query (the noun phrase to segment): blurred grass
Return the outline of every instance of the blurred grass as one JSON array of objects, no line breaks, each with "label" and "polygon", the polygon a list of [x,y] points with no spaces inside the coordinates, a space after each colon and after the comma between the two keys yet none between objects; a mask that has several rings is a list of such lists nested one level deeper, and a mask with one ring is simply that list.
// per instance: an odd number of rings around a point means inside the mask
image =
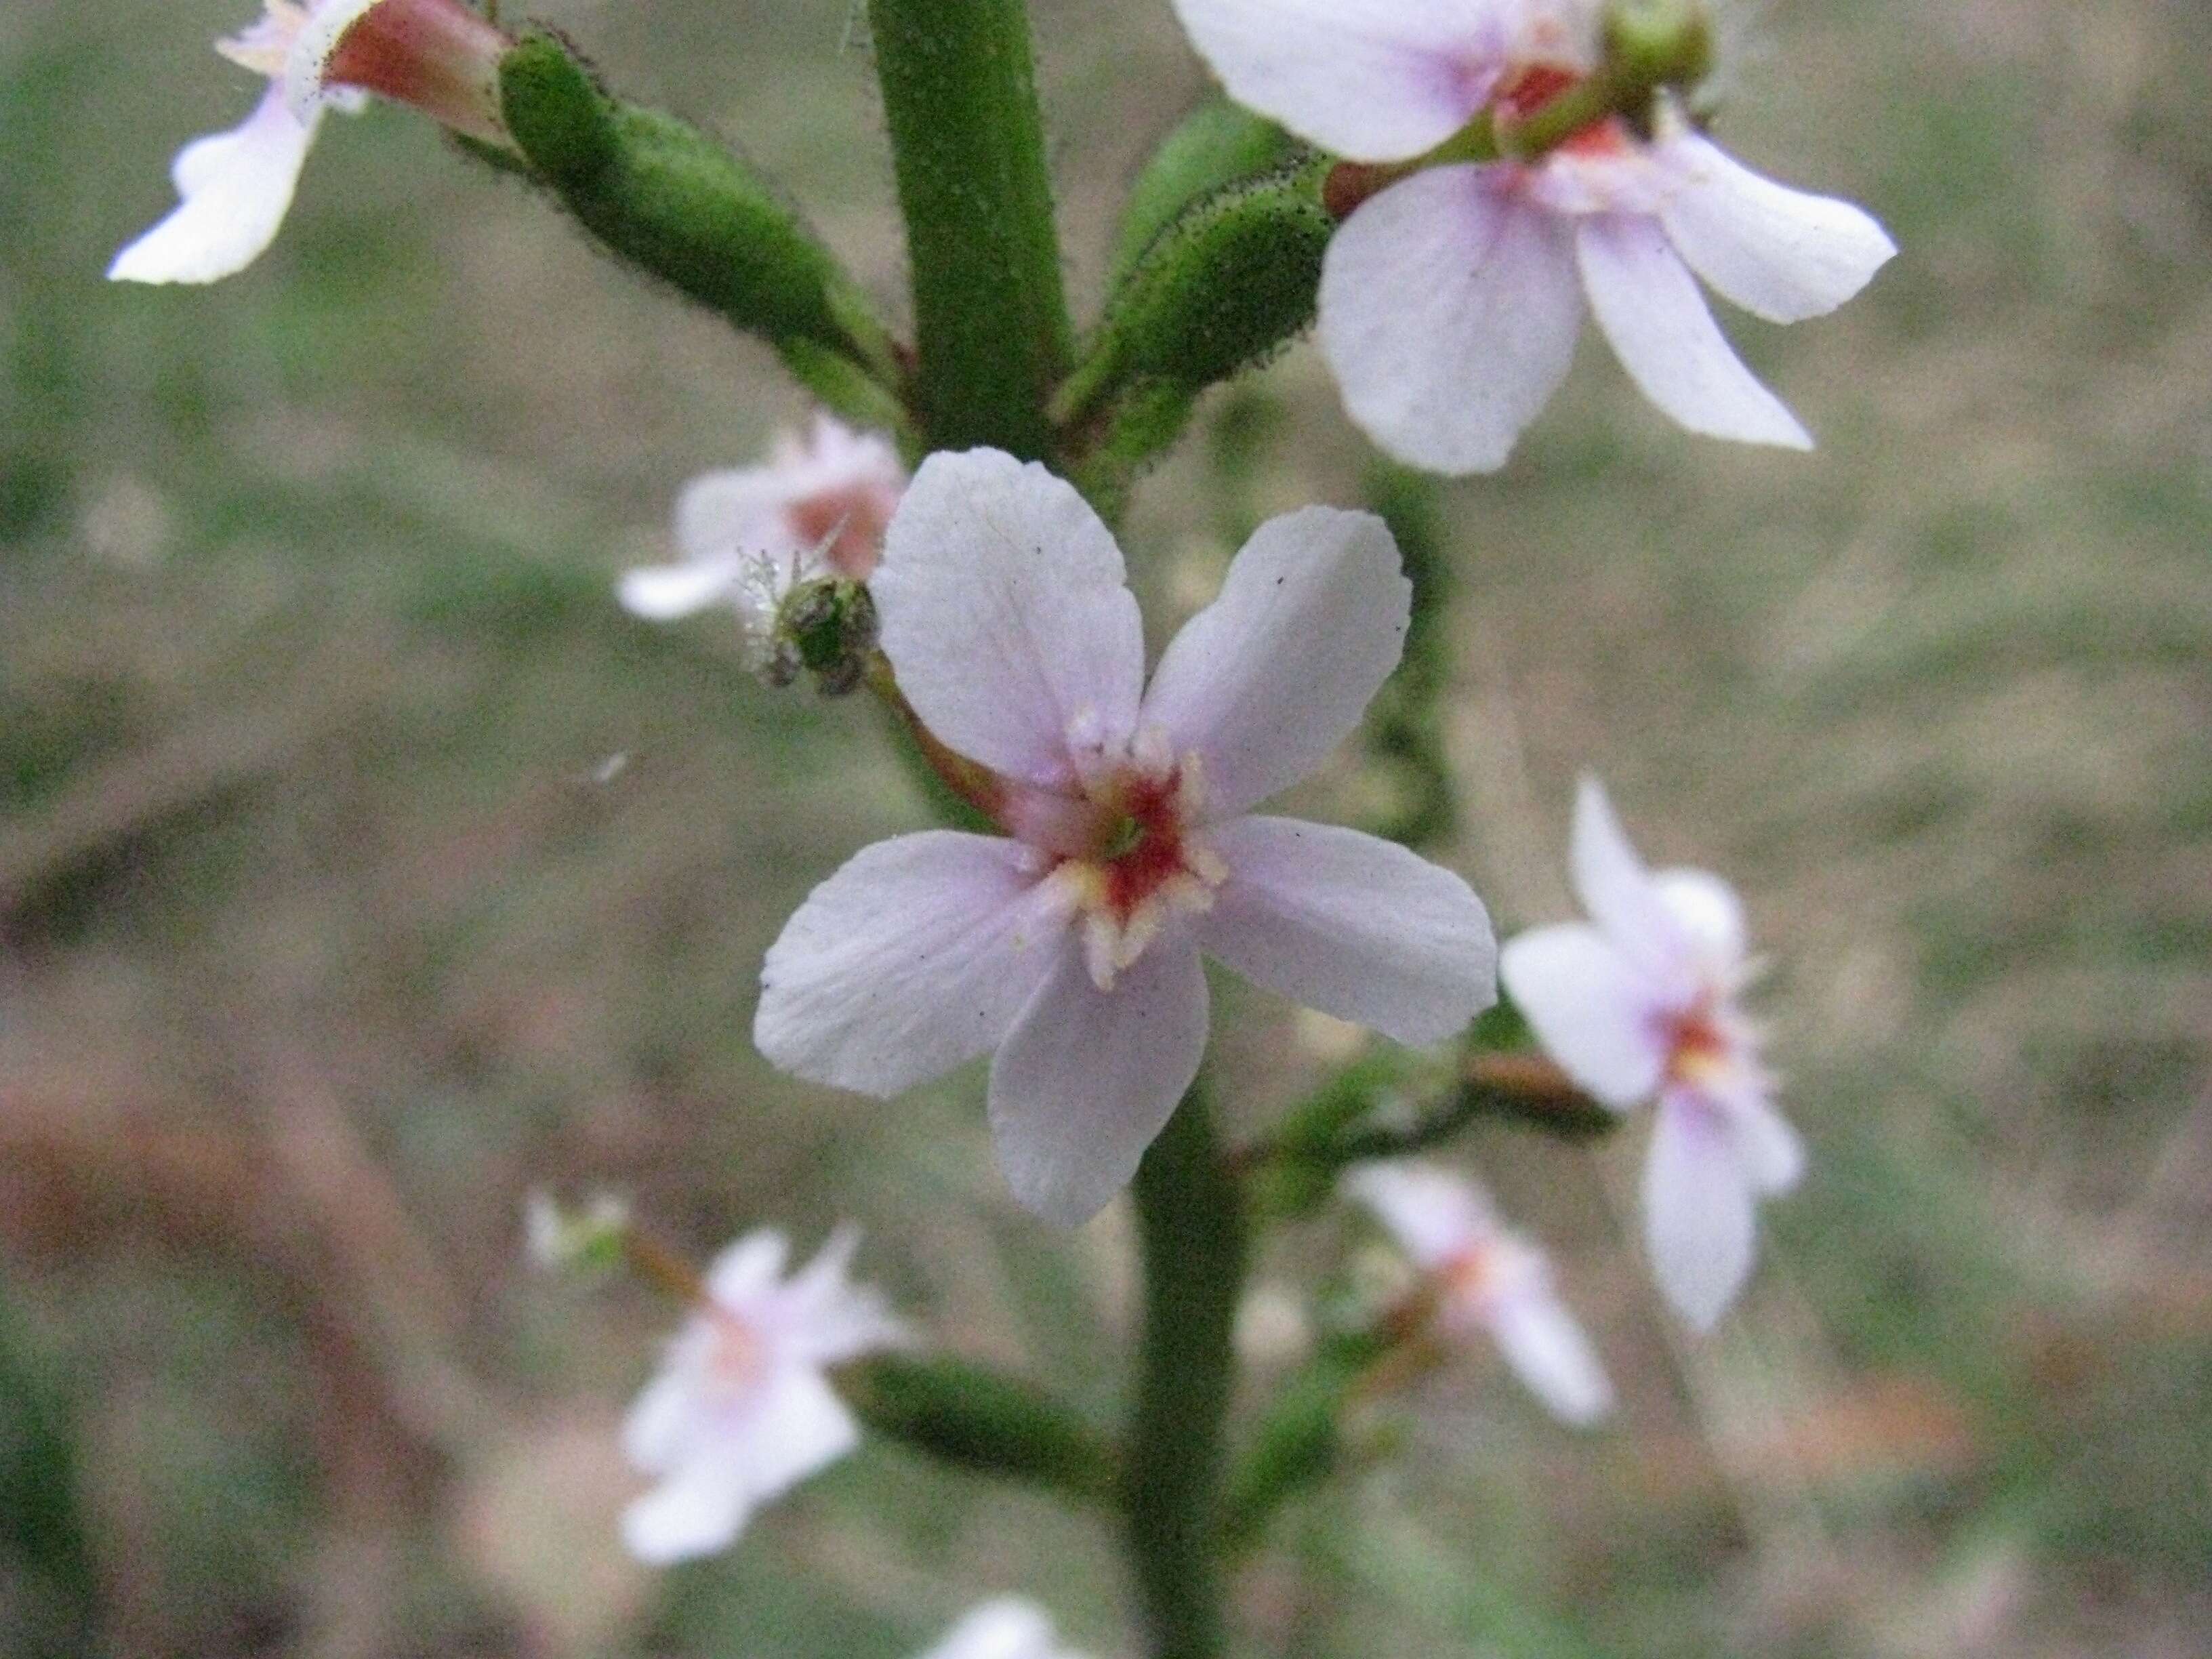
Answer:
[{"label": "blurred grass", "polygon": [[[517,1199],[532,1182],[616,1182],[666,1231],[702,1252],[747,1224],[867,1224],[867,1263],[951,1345],[1032,1370],[1103,1412],[1117,1400],[1128,1268],[1116,1221],[1070,1241],[1012,1212],[989,1167],[969,1079],[881,1108],[779,1080],[746,1042],[758,956],[799,896],[861,842],[921,820],[866,710],[758,690],[711,629],[645,629],[608,601],[611,574],[656,552],[668,498],[690,472],[752,454],[799,407],[757,351],[671,305],[393,112],[329,124],[279,245],[252,272],[206,292],[123,291],[97,281],[112,248],[168,204],[161,165],[180,140],[236,119],[250,91],[204,45],[240,18],[222,0],[144,9],[16,0],[0,27],[0,1209],[11,1401],[0,1548],[0,1650],[26,1651],[89,1575],[106,1651],[122,1654],[904,1654],[986,1590],[1030,1589],[1099,1651],[1122,1643],[1113,1558],[1085,1521],[874,1447],[778,1509],[730,1556],[650,1583],[612,1555],[611,1413],[644,1373],[662,1310],[526,1282],[515,1258]],[[1664,427],[1595,348],[1507,472],[1449,493],[1459,672],[1447,726],[1468,818],[1454,858],[1510,922],[1559,915],[1559,848],[1572,775],[1598,769],[1649,851],[1728,872],[1778,963],[1765,1002],[1814,1162],[1743,1312],[1711,1344],[1680,1344],[1655,1315],[1632,1246],[1633,1144],[1590,1157],[1494,1133],[1471,1146],[1516,1214],[1556,1246],[1626,1399],[1618,1430],[1571,1438],[1480,1366],[1422,1397],[1413,1447],[1291,1517],[1246,1589],[1248,1624],[1300,1652],[1941,1655],[2201,1652],[2212,1573],[2212,148],[2191,6],[1853,3],[1771,9],[1723,133],[1754,165],[1872,204],[1906,253],[1838,318],[1736,337],[1823,440],[1810,459],[1705,445]],[[899,259],[865,56],[842,4],[548,4],[625,89],[710,123],[789,181],[867,282],[895,297]],[[1130,533],[1159,623],[1208,593],[1237,521],[1314,499],[1354,500],[1366,465],[1310,350],[1217,409],[1234,489],[1195,446],[1142,491]],[[1164,3],[1038,6],[1076,294],[1093,299],[1118,185],[1200,84]],[[1257,1122],[1309,1066],[1266,999],[1232,992],[1226,1048]],[[1310,1228],[1266,1272],[1294,1283],[1334,1242]],[[1378,781],[1347,774],[1317,809],[1370,811]]]}]

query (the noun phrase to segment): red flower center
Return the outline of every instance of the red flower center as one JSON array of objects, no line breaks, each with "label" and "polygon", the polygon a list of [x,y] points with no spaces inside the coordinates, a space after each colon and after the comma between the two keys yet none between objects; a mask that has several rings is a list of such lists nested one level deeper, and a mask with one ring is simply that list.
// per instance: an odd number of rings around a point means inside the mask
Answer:
[{"label": "red flower center", "polygon": [[791,504],[785,515],[797,540],[822,548],[822,559],[839,575],[852,580],[866,580],[879,562],[889,506],[881,488],[860,483],[842,489],[828,490]]},{"label": "red flower center", "polygon": [[1187,864],[1179,799],[1180,771],[1158,778],[1139,778],[1122,786],[1121,819],[1102,859],[1103,880],[1103,905],[1117,925],[1126,926],[1133,915],[1172,879],[1194,874]]}]

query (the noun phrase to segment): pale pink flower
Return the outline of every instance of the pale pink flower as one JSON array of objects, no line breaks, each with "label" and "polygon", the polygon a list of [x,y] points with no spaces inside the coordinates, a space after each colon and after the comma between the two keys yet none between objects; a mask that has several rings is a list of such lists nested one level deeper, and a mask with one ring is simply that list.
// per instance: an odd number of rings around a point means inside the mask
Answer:
[{"label": "pale pink flower", "polygon": [[965,1615],[920,1659],[1081,1659],[1059,1643],[1050,1618],[1040,1607],[1022,1598],[1008,1596],[982,1603]]},{"label": "pale pink flower", "polygon": [[1607,1376],[1581,1328],[1557,1296],[1549,1264],[1540,1249],[1501,1224],[1486,1194],[1463,1177],[1423,1161],[1406,1160],[1358,1165],[1345,1175],[1341,1190],[1370,1210],[1436,1289],[1436,1328],[1449,1339],[1464,1343],[1486,1333],[1522,1380],[1555,1415],[1571,1424],[1589,1425],[1612,1410],[1614,1397]]},{"label": "pale pink flower", "polygon": [[178,154],[171,171],[181,204],[116,256],[109,278],[153,283],[212,282],[243,269],[270,245],[289,209],[306,155],[325,110],[358,111],[370,92],[412,106],[466,136],[510,147],[501,118],[496,76],[507,38],[457,0],[265,0],[264,15],[216,47],[228,59],[267,78],[270,86],[240,127],[194,141]]},{"label": "pale pink flower", "polygon": [[724,1250],[705,1276],[706,1298],[671,1344],[660,1372],[637,1398],[623,1427],[623,1446],[631,1463],[659,1483],[627,1509],[621,1525],[624,1540],[637,1558],[657,1566],[708,1553],[731,1544],[757,1507],[852,1449],[859,1441],[857,1423],[825,1376],[826,1368],[906,1340],[876,1292],[848,1283],[846,1274],[859,1235],[840,1228],[806,1267],[784,1279],[787,1241],[773,1230],[755,1231]]},{"label": "pale pink flower", "polygon": [[721,603],[736,608],[750,649],[761,657],[771,645],[782,599],[800,582],[829,574],[865,583],[880,558],[884,532],[906,485],[906,474],[891,444],[878,434],[856,433],[827,414],[817,415],[807,434],[781,434],[766,465],[707,473],[692,480],[678,498],[673,533],[682,562],[632,569],[618,585],[620,602],[635,615],[655,621],[676,620]]},{"label": "pale pink flower", "polygon": [[1586,777],[1578,793],[1571,849],[1571,876],[1590,921],[1528,930],[1504,946],[1502,980],[1547,1052],[1579,1085],[1605,1104],[1622,1110],[1656,1097],[1659,1105],[1643,1183],[1648,1249],[1660,1286],[1679,1313],[1700,1328],[1710,1328],[1740,1289],[1753,1261],[1756,1200],[1790,1190],[1802,1174],[1802,1144],[1773,1105],[1774,1081],[1760,1062],[1756,1033],[1738,1004],[1749,972],[1741,902],[1719,878],[1695,869],[1648,872],[1626,839],[1600,784]]},{"label": "pale pink flower", "polygon": [[1410,590],[1388,530],[1373,516],[1315,507],[1269,521],[1237,556],[1219,598],[1182,628],[1146,688],[1141,624],[1113,536],[1072,487],[1036,465],[988,449],[930,458],[893,517],[874,584],[884,648],[915,714],[944,745],[1002,780],[994,807],[1012,838],[935,830],[867,848],[810,896],[767,956],[754,1035],[768,1058],[802,1077],[885,1097],[994,1050],[988,1103],[1000,1162],[1018,1199],[1048,1218],[1080,1223],[1125,1184],[1195,1073],[1206,1041],[1208,999],[1201,951],[1291,999],[1419,1045],[1454,1034],[1494,997],[1494,946],[1486,912],[1462,879],[1395,844],[1347,830],[1249,814],[1252,807],[1320,769],[1399,660]]},{"label": "pale pink flower", "polygon": [[[1785,324],[1829,312],[1857,292],[1896,250],[1880,224],[1848,202],[1796,191],[1746,168],[1687,125],[1669,99],[1661,99],[1649,142],[1617,117],[1593,125],[1534,161],[1424,165],[1358,205],[1328,246],[1318,296],[1320,342],[1354,419],[1379,446],[1403,460],[1449,474],[1495,470],[1566,375],[1587,307],[1644,395],[1681,426],[1717,437],[1805,449],[1812,441],[1791,413],[1743,366],[1718,329],[1691,273],[1755,316]],[[1413,162],[1494,108],[1526,118],[1596,66],[1598,9],[1580,0],[1175,0],[1182,21],[1231,96],[1327,149],[1363,164]]]}]

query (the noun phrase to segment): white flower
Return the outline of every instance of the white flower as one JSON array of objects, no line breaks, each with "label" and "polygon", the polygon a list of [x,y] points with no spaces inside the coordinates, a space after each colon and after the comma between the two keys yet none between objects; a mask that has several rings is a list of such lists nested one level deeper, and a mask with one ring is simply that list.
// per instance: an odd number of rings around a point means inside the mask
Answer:
[{"label": "white flower", "polygon": [[920,1659],[1081,1659],[1059,1643],[1048,1615],[1035,1604],[1018,1597],[1002,1597],[980,1605],[962,1618],[939,1642],[921,1656]]},{"label": "white flower", "polygon": [[756,1231],[724,1250],[706,1275],[707,1299],[671,1344],[661,1371],[637,1398],[623,1427],[623,1448],[633,1464],[660,1483],[624,1512],[621,1529],[630,1551],[649,1565],[665,1565],[717,1551],[733,1540],[756,1508],[855,1447],[858,1425],[824,1375],[825,1368],[902,1340],[904,1334],[874,1292],[848,1283],[845,1272],[859,1240],[856,1231],[840,1228],[805,1267],[783,1279],[786,1240],[773,1230]]},{"label": "white flower", "polygon": [[800,582],[826,574],[866,582],[879,560],[884,532],[906,485],[906,475],[890,441],[878,435],[855,433],[827,414],[818,414],[806,436],[781,434],[766,465],[707,473],[691,481],[678,499],[673,534],[683,562],[633,569],[619,583],[618,598],[626,609],[647,620],[672,621],[724,602],[736,608],[756,668],[766,661],[782,599]]},{"label": "white flower", "polygon": [[1525,1385],[1559,1419],[1576,1425],[1590,1424],[1613,1409],[1613,1395],[1607,1378],[1578,1324],[1557,1297],[1548,1262],[1538,1248],[1502,1227],[1486,1194],[1471,1182],[1432,1164],[1410,1160],[1358,1165],[1341,1180],[1342,1191],[1370,1210],[1437,1288],[1437,1326],[1445,1335],[1461,1342],[1487,1332]]},{"label": "white flower", "polygon": [[[1856,293],[1896,250],[1880,224],[1850,203],[1793,191],[1746,168],[1686,125],[1669,99],[1660,100],[1650,142],[1616,116],[1595,123],[1536,161],[1419,166],[1357,206],[1328,246],[1318,295],[1320,341],[1355,421],[1389,453],[1448,474],[1495,470],[1565,376],[1587,307],[1644,393],[1683,427],[1718,437],[1804,448],[1812,441],[1794,416],[1740,362],[1717,326],[1691,273],[1758,317],[1784,323],[1827,313]],[[1596,67],[1596,9],[1573,0],[1175,0],[1182,22],[1231,95],[1324,148],[1362,163],[1411,163],[1492,112],[1525,119]]]},{"label": "white flower", "polygon": [[1695,869],[1648,872],[1623,833],[1601,785],[1586,777],[1578,793],[1571,851],[1572,883],[1591,921],[1527,931],[1505,945],[1501,977],[1546,1049],[1581,1087],[1620,1110],[1656,1096],[1659,1106],[1644,1182],[1648,1249],[1662,1290],[1682,1316],[1708,1328],[1740,1290],[1753,1260],[1756,1199],[1788,1191],[1802,1174],[1802,1145],[1772,1105],[1773,1080],[1760,1063],[1755,1032],[1739,1007],[1738,994],[1748,975],[1741,902],[1719,878]]},{"label": "white flower", "polygon": [[892,519],[875,582],[884,647],[915,714],[941,744],[1003,779],[995,813],[1012,839],[937,830],[867,848],[811,894],[767,956],[754,1036],[768,1058],[800,1076],[884,1097],[994,1050],[988,1102],[1000,1162],[1018,1199],[1039,1213],[1069,1224],[1088,1218],[1124,1184],[1197,1071],[1208,1031],[1202,949],[1265,988],[1413,1044],[1455,1033],[1494,997],[1494,946],[1486,912],[1462,879],[1394,844],[1352,830],[1247,813],[1323,764],[1400,659],[1410,594],[1389,532],[1372,516],[1316,507],[1269,521],[1237,556],[1220,596],[1176,635],[1146,690],[1140,620],[1114,538],[1073,488],[1039,467],[987,450],[930,459]]},{"label": "white flower", "polygon": [[508,144],[500,112],[497,65],[509,42],[498,30],[455,0],[266,0],[264,17],[216,47],[224,57],[266,77],[270,86],[245,122],[232,131],[198,139],[178,154],[171,171],[181,205],[118,253],[106,273],[112,281],[206,283],[242,270],[270,245],[289,206],[308,149],[325,109],[358,111],[370,91],[421,109],[461,133],[493,143]]}]

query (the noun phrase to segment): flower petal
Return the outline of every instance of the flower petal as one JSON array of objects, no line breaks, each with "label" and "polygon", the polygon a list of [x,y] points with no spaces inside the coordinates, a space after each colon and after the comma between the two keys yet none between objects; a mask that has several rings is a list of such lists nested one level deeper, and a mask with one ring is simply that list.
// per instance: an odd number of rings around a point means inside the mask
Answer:
[{"label": "flower petal", "polygon": [[110,279],[154,283],[207,283],[241,270],[271,244],[288,210],[318,122],[295,118],[278,88],[272,85],[244,123],[234,130],[198,139],[180,151],[171,169],[181,205],[117,254],[106,274]]},{"label": "flower petal", "polygon": [[1731,885],[1719,877],[1699,869],[1677,868],[1657,872],[1652,878],[1661,902],[1711,974],[1725,980],[1740,971],[1745,960],[1747,932],[1741,901]]},{"label": "flower petal", "polygon": [[1777,1194],[1791,1190],[1802,1176],[1805,1161],[1804,1144],[1796,1130],[1766,1101],[1755,1099],[1739,1103],[1733,1114],[1733,1130],[1741,1166],[1753,1191],[1760,1196]]},{"label": "flower petal", "polygon": [[327,94],[323,73],[343,38],[386,0],[311,0],[306,16],[288,52],[281,86],[293,112],[303,119]]},{"label": "flower petal", "polygon": [[1141,721],[1164,728],[1178,751],[1196,750],[1201,757],[1207,817],[1230,817],[1314,773],[1357,728],[1368,703],[1401,659],[1412,595],[1394,539],[1381,520],[1370,514],[1316,507],[1270,520],[1258,529],[1233,561],[1219,595],[1184,625],[1164,653],[1143,704]]},{"label": "flower petal", "polygon": [[1644,1177],[1646,1238],[1652,1269],[1664,1297],[1680,1316],[1700,1330],[1711,1328],[1742,1285],[1752,1266],[1755,1233],[1753,1199],[1727,1117],[1710,1105],[1680,1092],[1669,1091],[1657,1112]]},{"label": "flower petal", "polygon": [[1054,1659],[1059,1651],[1050,1619],[1040,1607],[1021,1598],[1004,1597],[989,1601],[969,1612],[921,1659]]},{"label": "flower petal", "polygon": [[733,597],[742,584],[744,571],[740,560],[726,556],[676,564],[636,568],[624,574],[617,583],[617,598],[623,609],[648,621],[672,621],[688,617]]},{"label": "flower petal", "polygon": [[806,551],[787,526],[782,514],[794,495],[782,471],[775,466],[712,471],[691,478],[679,494],[673,514],[674,539],[689,557],[700,560],[742,553],[764,554],[780,560]]},{"label": "flower petal", "polygon": [[1012,841],[951,831],[931,831],[879,842],[863,850],[810,894],[766,956],[754,1033],[757,1045],[773,1063],[801,1077],[885,1097],[997,1047],[1056,958],[1050,945],[1061,920],[1046,913],[1030,850]]},{"label": "flower petal", "polygon": [[717,1304],[734,1311],[750,1312],[775,1292],[789,1249],[783,1233],[773,1228],[761,1228],[745,1235],[719,1252],[704,1275],[708,1293]]},{"label": "flower petal", "polygon": [[1369,1026],[1411,1046],[1436,1042],[1460,1030],[1495,1000],[1498,951],[1486,912],[1462,878],[1392,842],[1352,830],[1276,817],[1248,817],[1218,826],[1209,833],[1209,843],[1231,872],[1197,924],[1200,945],[1255,982],[1308,1006]]},{"label": "flower petal", "polygon": [[756,1504],[779,1496],[802,1480],[854,1449],[860,1443],[860,1430],[850,1411],[818,1370],[802,1364],[780,1367],[763,1385],[763,1390],[726,1443],[714,1449],[741,1465],[746,1492]]},{"label": "flower petal", "polygon": [[1692,279],[1655,217],[1607,213],[1582,220],[1576,232],[1576,247],[1585,289],[1600,324],[1624,367],[1650,401],[1686,429],[1723,439],[1808,450],[1814,441],[1790,410],[1744,367],[1720,331]]},{"label": "flower petal", "polygon": [[732,1544],[752,1511],[741,1470],[732,1462],[716,1457],[692,1460],[642,1498],[631,1504],[621,1517],[621,1535],[632,1553],[648,1565],[663,1566],[713,1553]]},{"label": "flower petal", "polygon": [[1072,1226],[1089,1219],[1131,1180],[1144,1152],[1168,1120],[1200,1066],[1207,1032],[1208,994],[1197,949],[1187,935],[1170,933],[1157,939],[1107,992],[1097,988],[1073,936],[1060,949],[1052,975],[1023,1012],[992,1067],[988,1106],[1000,1164],[1018,1200],[1048,1220]]},{"label": "flower petal", "polygon": [[1788,323],[1828,313],[1857,293],[1896,252],[1894,241],[1873,217],[1850,202],[1791,189],[1746,167],[1701,135],[1684,132],[1654,146],[1653,159],[1677,175],[1679,184],[1660,209],[1659,218],[1677,252],[1709,285],[1737,305],[1771,322]]},{"label": "flower petal", "polygon": [[1133,730],[1144,669],[1141,623],[1113,536],[1072,486],[1035,463],[1024,465],[996,450],[933,455],[919,471],[887,529],[883,562],[872,584],[882,617],[882,641],[908,702],[933,734],[961,755],[1035,786],[1065,787],[1075,780],[1067,750],[1076,722],[1109,748],[1125,742]]},{"label": "flower petal", "polygon": [[860,1229],[847,1223],[836,1228],[815,1256],[785,1285],[777,1298],[777,1321],[783,1328],[782,1336],[794,1357],[813,1364],[835,1364],[874,1349],[903,1343],[908,1338],[905,1328],[891,1315],[881,1294],[872,1288],[851,1283],[846,1275],[860,1240]]},{"label": "flower petal", "polygon": [[1176,0],[1176,10],[1194,44],[1235,100],[1284,124],[1299,136],[1339,155],[1370,162],[1410,159],[1438,143],[1473,119],[1487,95],[1500,66],[1494,32],[1480,27],[1480,9],[1461,0]]},{"label": "flower petal", "polygon": [[1623,830],[1601,783],[1586,774],[1578,787],[1570,843],[1570,875],[1583,908],[1627,965],[1644,975],[1660,995],[1678,1001],[1695,994],[1693,943]]},{"label": "flower petal", "polygon": [[1367,1208],[1415,1265],[1427,1272],[1435,1270],[1496,1237],[1499,1229],[1496,1216],[1484,1195],[1467,1180],[1432,1164],[1411,1159],[1362,1164],[1346,1171],[1338,1184],[1342,1194]]},{"label": "flower petal", "polygon": [[1458,165],[1424,169],[1359,206],[1332,240],[1326,252],[1318,297],[1319,340],[1353,420],[1383,449],[1409,464],[1452,474],[1496,470],[1566,375],[1584,313],[1565,222],[1510,192],[1509,169]]},{"label": "flower petal", "polygon": [[[623,1423],[620,1441],[625,1455],[633,1467],[644,1473],[660,1475],[676,1468],[691,1443],[697,1420],[697,1368],[683,1352],[672,1352],[669,1360],[637,1395]],[[690,1346],[679,1336],[675,1348],[679,1351]]]},{"label": "flower petal", "polygon": [[1527,931],[1507,941],[1500,955],[1499,972],[1505,988],[1535,1032],[1542,1048],[1581,1087],[1608,1106],[1623,1110],[1649,1097],[1657,1087],[1667,1061],[1667,1044],[1658,1005],[1647,978],[1634,969],[1603,933],[1584,924],[1570,923]]},{"label": "flower petal", "polygon": [[1615,1399],[1608,1379],[1583,1328],[1553,1293],[1548,1282],[1540,1282],[1503,1297],[1491,1316],[1491,1329],[1502,1353],[1523,1383],[1560,1419],[1578,1426],[1594,1422],[1611,1411]]}]

